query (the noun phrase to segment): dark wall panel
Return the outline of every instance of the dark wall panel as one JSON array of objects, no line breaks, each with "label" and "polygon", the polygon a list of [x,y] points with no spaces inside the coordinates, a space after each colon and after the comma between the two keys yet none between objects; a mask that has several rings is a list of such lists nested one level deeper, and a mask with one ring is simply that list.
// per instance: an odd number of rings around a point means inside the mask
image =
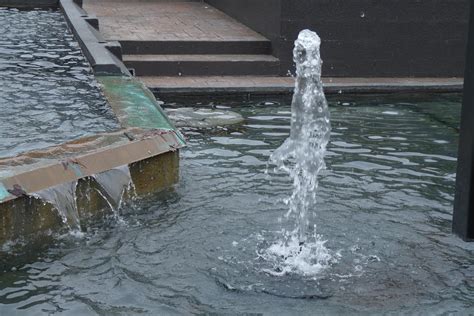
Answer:
[{"label": "dark wall panel", "polygon": [[272,40],[273,54],[281,59],[281,75],[286,74],[288,70],[293,71],[292,52],[293,44],[299,31],[306,28],[317,31],[322,40],[323,75],[328,76],[463,76],[469,8],[469,0],[288,0],[208,0],[206,1]]},{"label": "dark wall panel", "polygon": [[282,73],[293,65],[289,59],[293,45],[293,40],[301,29],[307,28],[317,31],[322,39],[322,57],[324,61],[323,74],[333,76],[463,76],[469,5],[468,0],[340,0],[282,0],[281,32],[285,40],[281,42],[279,51],[282,62]]},{"label": "dark wall panel", "polygon": [[205,1],[220,10],[268,38],[272,40],[276,40],[280,34],[281,0],[207,0]]}]

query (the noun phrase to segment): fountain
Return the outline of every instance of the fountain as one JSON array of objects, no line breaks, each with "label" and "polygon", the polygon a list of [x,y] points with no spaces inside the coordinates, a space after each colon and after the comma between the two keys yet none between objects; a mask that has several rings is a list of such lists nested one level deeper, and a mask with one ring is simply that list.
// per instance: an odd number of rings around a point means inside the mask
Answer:
[{"label": "fountain", "polygon": [[[291,217],[295,219],[295,228],[291,231],[283,231],[283,241],[273,245],[267,250],[270,256],[282,257],[291,270],[301,268],[310,273],[316,273],[333,258],[324,246],[324,243],[316,233],[316,225],[310,226],[313,215],[312,208],[316,201],[316,193],[318,186],[318,175],[325,167],[324,156],[330,136],[330,115],[321,80],[321,71],[322,61],[320,57],[320,48],[321,40],[317,34],[309,30],[302,30],[298,36],[293,53],[296,66],[296,83],[291,108],[291,127],[290,136],[270,157],[270,161],[277,165],[276,170],[287,172],[293,180],[293,192],[287,201],[289,205],[289,210],[285,216],[287,219]],[[282,268],[282,273],[289,272]],[[310,266],[307,265],[309,258]],[[298,261],[303,258],[303,262]],[[308,231],[309,227],[312,232]],[[305,267],[301,266],[302,262]]]}]

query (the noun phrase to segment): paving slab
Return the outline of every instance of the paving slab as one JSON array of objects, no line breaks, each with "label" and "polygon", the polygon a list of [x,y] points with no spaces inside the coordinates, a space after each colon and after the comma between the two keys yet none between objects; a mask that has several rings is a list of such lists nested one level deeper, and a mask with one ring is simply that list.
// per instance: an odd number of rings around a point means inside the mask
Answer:
[{"label": "paving slab", "polygon": [[[209,76],[165,77],[140,77],[143,83],[156,94],[173,94],[177,93],[192,94],[221,93],[282,93],[291,94],[294,88],[294,78],[290,77],[241,76]],[[405,92],[461,92],[463,85],[463,78],[331,78],[327,77],[323,79],[326,93],[382,93]]]},{"label": "paving slab", "polygon": [[129,1],[117,0],[83,0],[83,7],[88,13],[97,15],[100,22],[100,30],[103,36],[108,40],[145,41],[256,41],[266,40],[266,38],[206,3],[193,1],[141,1],[133,0]]}]

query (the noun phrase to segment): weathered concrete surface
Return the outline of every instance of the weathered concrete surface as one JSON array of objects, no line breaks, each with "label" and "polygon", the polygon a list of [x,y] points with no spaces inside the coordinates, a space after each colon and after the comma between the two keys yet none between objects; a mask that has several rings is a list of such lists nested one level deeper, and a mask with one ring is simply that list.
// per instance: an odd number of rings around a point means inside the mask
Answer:
[{"label": "weathered concrete surface", "polygon": [[[59,232],[65,228],[57,211],[50,205],[34,197],[25,196],[0,204],[0,246],[10,241],[15,241],[19,239],[26,243],[39,239],[47,239],[52,233]],[[129,166],[137,196],[163,190],[169,188],[178,181],[179,160],[178,151],[166,153],[133,163]],[[77,198],[77,204],[82,226],[87,226],[90,222],[101,219],[111,214],[111,210],[107,203],[97,191],[98,185],[92,177],[86,177],[79,180],[76,192]],[[124,198],[131,197],[127,193]]]},{"label": "weathered concrete surface", "polygon": [[[30,168],[23,172],[19,172],[0,178],[0,187],[4,188],[8,194],[0,196],[0,201],[5,202],[18,197],[11,192],[16,187],[22,190],[27,194],[33,193],[56,185],[73,181],[121,166],[136,162],[179,149],[183,144],[173,131],[156,129],[158,130],[144,130],[138,133],[129,131],[125,132],[119,141],[105,147],[95,148],[91,151],[66,158],[63,156],[62,160],[54,160],[48,157],[50,159],[48,164],[42,167],[36,168]],[[11,159],[13,164],[16,159]]]},{"label": "weathered concrete surface", "polygon": [[138,79],[122,76],[98,76],[97,79],[101,84],[105,95],[116,116],[124,128],[136,128],[151,129],[158,128],[172,131],[176,131],[176,136],[181,137],[156,101],[154,96]]},{"label": "weathered concrete surface", "polygon": [[178,150],[174,152],[169,152],[156,157],[140,161],[135,163],[130,166],[130,170],[132,175],[132,179],[134,183],[136,192],[138,195],[142,195],[150,193],[157,192],[170,187],[178,182],[179,178],[179,157]]},{"label": "weathered concrete surface", "polygon": [[179,160],[178,149],[185,145],[184,138],[169,121],[152,94],[143,84],[132,77],[121,62],[114,54],[120,55],[120,51],[110,52],[107,47],[117,50],[113,43],[108,43],[102,39],[93,25],[97,22],[93,17],[89,16],[72,0],[60,0],[60,5],[65,15],[69,25],[96,74],[102,89],[118,118],[123,129],[116,132],[92,136],[42,150],[0,160],[0,246],[12,239],[36,240],[40,235],[44,237],[64,226],[58,215],[51,206],[29,196],[34,193],[53,186],[79,180],[77,191],[80,217],[86,221],[101,215],[108,206],[94,188],[97,185],[91,176],[120,166],[129,165],[137,194],[144,194],[157,191],[169,187],[178,181]]}]

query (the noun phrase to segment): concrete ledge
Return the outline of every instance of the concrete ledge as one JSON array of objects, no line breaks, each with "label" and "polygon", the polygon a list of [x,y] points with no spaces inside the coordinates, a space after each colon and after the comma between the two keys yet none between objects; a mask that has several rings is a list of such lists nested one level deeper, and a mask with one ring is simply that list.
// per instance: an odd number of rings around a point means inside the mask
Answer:
[{"label": "concrete ledge", "polygon": [[[42,236],[48,236],[53,231],[65,228],[58,214],[51,205],[30,197],[34,193],[60,184],[78,181],[77,195],[80,217],[85,220],[105,215],[104,210],[110,210],[109,206],[101,195],[97,193],[97,185],[91,176],[118,167],[128,165],[137,195],[158,191],[171,186],[178,181],[179,156],[177,151],[185,145],[184,138],[168,119],[156,101],[152,93],[140,82],[131,76],[123,64],[114,54],[121,55],[120,45],[106,42],[95,28],[96,20],[87,14],[72,0],[60,0],[60,6],[70,27],[84,54],[89,61],[107,99],[123,128],[119,131],[87,137],[42,150],[29,152],[19,156],[0,159],[0,254],[3,250],[1,246],[8,241],[14,239],[29,243]],[[81,221],[81,225],[87,225],[87,221]],[[106,48],[111,46],[112,53]]]},{"label": "concrete ledge", "polygon": [[44,167],[36,168],[6,177],[0,179],[0,202],[5,202],[20,197],[9,192],[14,192],[14,188],[19,188],[27,195],[50,187],[84,178],[104,171],[150,158],[170,151],[174,151],[183,146],[181,142],[176,136],[175,132],[164,130],[149,130],[139,133],[128,131],[122,138],[122,140],[106,147],[100,148],[88,153],[77,155],[53,162]]},{"label": "concrete ledge", "polygon": [[102,75],[130,75],[128,71],[121,61],[112,53],[107,48],[107,41],[105,41],[94,27],[89,21],[94,21],[94,17],[89,17],[87,13],[72,0],[60,0],[60,7],[63,12],[67,22],[76,39],[79,43],[84,54],[90,63],[93,69],[95,74]]},{"label": "concrete ledge", "polygon": [[[294,78],[288,77],[239,76],[231,77],[222,76],[195,77],[140,77],[144,84],[157,96],[168,96],[173,95],[186,96],[220,95],[269,95],[276,94],[289,95],[293,93],[294,85]],[[463,78],[327,78],[323,78],[326,94],[346,93],[357,94],[380,93],[435,93],[462,92]]]},{"label": "concrete ledge", "polygon": [[[0,210],[0,245],[3,245],[9,241],[20,240],[26,244],[39,241],[47,242],[52,233],[61,231],[64,227],[61,218],[56,210],[49,204],[30,196],[22,196],[22,197],[2,203]],[[165,153],[133,163],[129,167],[135,187],[136,194],[141,195],[160,191],[170,187],[178,181],[178,166],[179,162],[178,151]],[[82,227],[84,227],[95,221],[103,219],[107,216],[112,214],[110,207],[103,197],[98,192],[98,185],[92,177],[86,177],[79,180],[76,190],[77,204]],[[0,259],[0,267],[5,264]],[[131,196],[125,196],[126,200]],[[3,251],[0,246],[0,254]]]},{"label": "concrete ledge", "polygon": [[124,53],[133,55],[136,54],[269,54],[271,51],[271,42],[267,40],[241,41],[229,41],[219,40],[211,41],[200,40],[190,41],[178,40],[156,41],[120,40]]}]

